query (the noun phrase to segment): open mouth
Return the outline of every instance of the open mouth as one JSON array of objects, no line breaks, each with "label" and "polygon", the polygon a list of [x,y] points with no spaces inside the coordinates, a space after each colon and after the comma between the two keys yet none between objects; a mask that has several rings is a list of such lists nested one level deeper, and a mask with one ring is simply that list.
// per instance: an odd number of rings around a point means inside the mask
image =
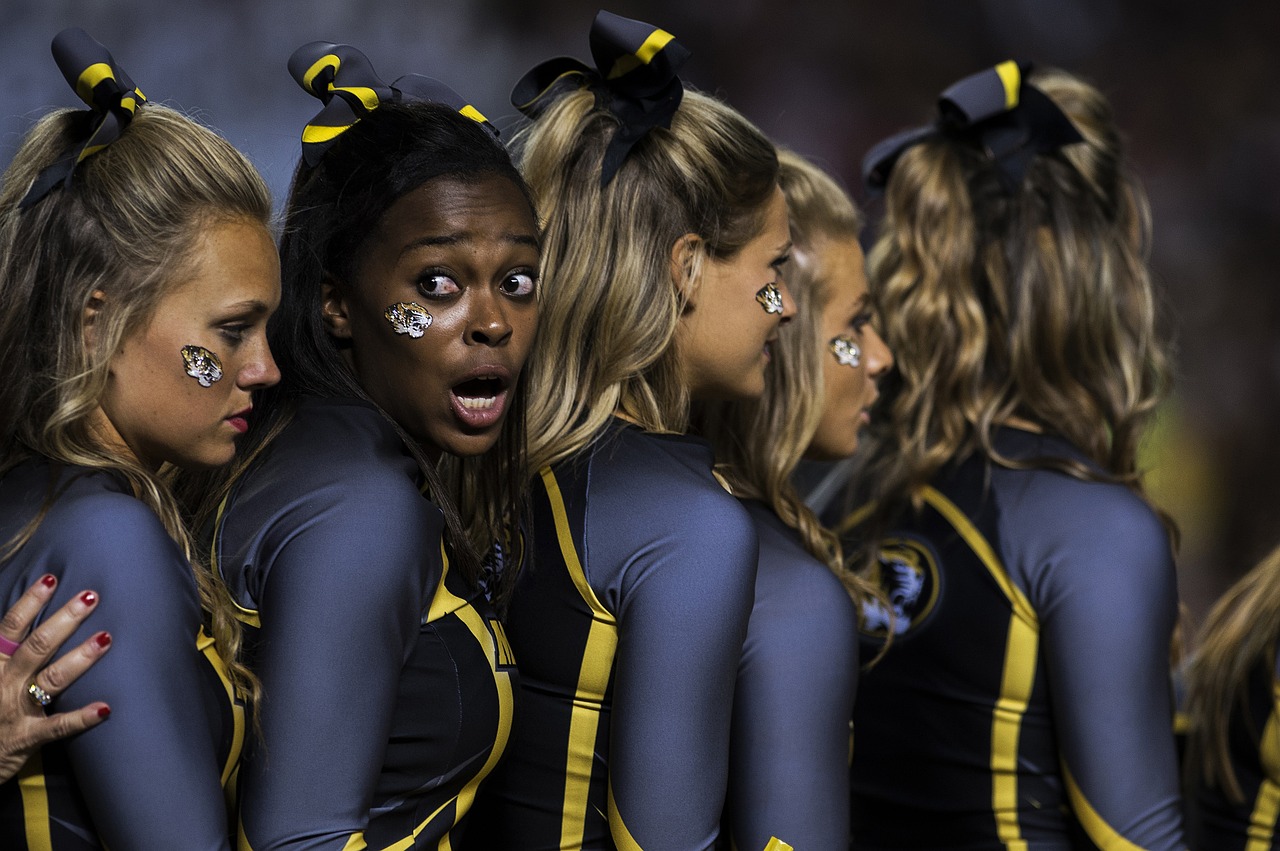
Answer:
[{"label": "open mouth", "polygon": [[465,427],[478,429],[487,428],[499,421],[504,411],[509,381],[506,377],[499,375],[480,375],[460,382],[452,387],[453,409],[456,417]]}]

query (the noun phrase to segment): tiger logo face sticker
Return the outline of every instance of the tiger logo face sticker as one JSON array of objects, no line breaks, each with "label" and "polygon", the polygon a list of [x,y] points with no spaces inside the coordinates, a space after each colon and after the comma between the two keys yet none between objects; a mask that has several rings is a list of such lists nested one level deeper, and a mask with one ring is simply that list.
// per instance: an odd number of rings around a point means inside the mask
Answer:
[{"label": "tiger logo face sticker", "polygon": [[767,284],[757,292],[755,297],[767,314],[782,314],[784,310],[784,306],[781,292],[777,285],[771,282]]},{"label": "tiger logo face sticker", "polygon": [[223,372],[220,360],[216,354],[201,346],[189,345],[183,347],[181,351],[186,374],[196,379],[201,386],[206,388],[222,378]]},{"label": "tiger logo face sticker", "polygon": [[413,338],[421,338],[426,330],[432,323],[432,316],[420,305],[415,302],[401,302],[389,306],[384,312],[384,316],[391,325],[396,334],[406,334]]}]

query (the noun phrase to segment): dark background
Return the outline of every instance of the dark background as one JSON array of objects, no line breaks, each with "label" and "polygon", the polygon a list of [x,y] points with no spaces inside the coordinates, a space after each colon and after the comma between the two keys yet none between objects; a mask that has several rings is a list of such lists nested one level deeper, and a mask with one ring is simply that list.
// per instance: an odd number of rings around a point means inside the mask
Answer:
[{"label": "dark background", "polygon": [[[857,181],[859,158],[879,137],[929,119],[936,93],[960,76],[1009,57],[1065,67],[1091,80],[1109,94],[1130,140],[1132,159],[1150,194],[1156,223],[1153,262],[1169,328],[1177,342],[1178,384],[1145,448],[1149,488],[1183,528],[1179,579],[1194,622],[1225,585],[1280,541],[1280,452],[1275,445],[1280,407],[1280,289],[1276,285],[1280,213],[1280,82],[1280,5],[1273,0],[1194,2],[1180,0],[906,0],[889,3],[751,0],[735,3],[614,0],[607,9],[664,27],[693,51],[685,79],[730,101],[780,142],[818,159],[864,199]],[[507,99],[511,84],[534,63],[560,53],[588,59],[587,32],[597,5],[576,0],[558,2],[393,0],[216,0],[3,0],[0,11],[0,158],[6,165],[29,123],[50,107],[77,104],[49,56],[48,42],[59,29],[75,23],[106,44],[148,97],[194,113],[250,155],[281,202],[298,153],[300,129],[317,108],[284,71],[291,50],[310,40],[346,41],[364,50],[385,80],[413,71],[440,78],[459,90],[504,130],[517,118]]]}]

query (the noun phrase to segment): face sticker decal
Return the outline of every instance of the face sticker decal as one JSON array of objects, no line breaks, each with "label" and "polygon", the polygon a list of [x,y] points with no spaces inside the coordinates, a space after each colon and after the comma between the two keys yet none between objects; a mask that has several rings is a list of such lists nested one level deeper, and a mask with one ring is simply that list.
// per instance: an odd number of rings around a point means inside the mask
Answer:
[{"label": "face sticker decal", "polygon": [[189,345],[183,347],[181,351],[186,374],[196,379],[201,386],[206,388],[222,378],[223,372],[220,360],[216,354],[201,346]]},{"label": "face sticker decal", "polygon": [[766,313],[771,314],[782,314],[784,309],[781,292],[775,283],[770,282],[757,292],[755,296],[757,302],[761,304]]},{"label": "face sticker decal", "polygon": [[829,341],[829,347],[839,364],[855,368],[861,365],[861,349],[854,340],[846,336],[838,336]]},{"label": "face sticker decal", "polygon": [[399,302],[388,307],[384,312],[384,316],[397,334],[407,334],[413,338],[421,338],[426,330],[432,323],[432,316],[421,306],[415,302]]}]

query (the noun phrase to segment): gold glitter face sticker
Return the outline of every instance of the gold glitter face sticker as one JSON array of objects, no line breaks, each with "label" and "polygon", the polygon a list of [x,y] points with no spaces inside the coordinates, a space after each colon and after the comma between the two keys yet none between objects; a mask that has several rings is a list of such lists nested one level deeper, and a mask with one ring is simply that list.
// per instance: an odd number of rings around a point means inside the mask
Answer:
[{"label": "gold glitter face sticker", "polygon": [[854,340],[846,336],[838,336],[829,341],[829,348],[839,364],[855,368],[861,365],[861,349]]},{"label": "gold glitter face sticker", "polygon": [[782,296],[780,291],[775,283],[770,282],[757,292],[755,298],[759,302],[767,314],[782,314],[784,309]]},{"label": "gold glitter face sticker", "polygon": [[401,302],[389,306],[384,312],[384,316],[397,334],[406,334],[413,338],[419,338],[423,336],[424,332],[432,323],[432,316],[420,305],[415,302]]},{"label": "gold glitter face sticker", "polygon": [[196,379],[201,386],[206,388],[222,378],[223,372],[220,360],[216,354],[201,346],[189,345],[183,347],[181,351],[186,374]]}]

